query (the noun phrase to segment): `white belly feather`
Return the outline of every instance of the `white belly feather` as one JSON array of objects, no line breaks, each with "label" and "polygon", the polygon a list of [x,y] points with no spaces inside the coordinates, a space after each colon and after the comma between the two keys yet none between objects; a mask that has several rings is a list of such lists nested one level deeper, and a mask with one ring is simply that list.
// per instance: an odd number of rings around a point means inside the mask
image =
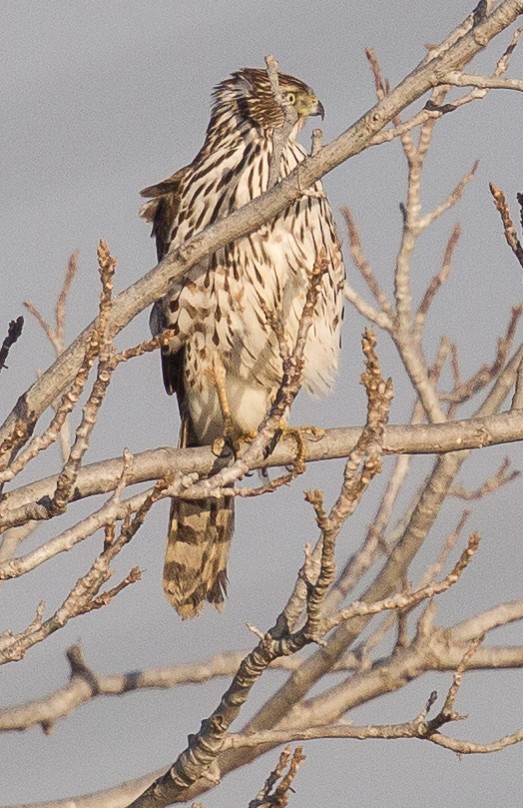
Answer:
[{"label": "white belly feather", "polygon": [[[311,394],[325,394],[331,386],[337,369],[343,301],[343,262],[331,212],[319,182],[272,222],[220,250],[201,265],[190,270],[182,283],[177,284],[152,315],[151,324],[155,333],[166,325],[177,327],[178,337],[171,342],[170,351],[175,354],[185,344],[185,393],[195,433],[201,442],[210,442],[222,434],[223,426],[219,402],[211,371],[213,355],[217,353],[226,371],[226,393],[234,420],[241,431],[256,431],[281,380],[281,360],[278,342],[264,311],[265,306],[279,318],[290,348],[295,341],[308,285],[308,275],[319,255],[326,255],[329,263],[306,346],[303,385]],[[266,190],[270,153],[262,150],[248,174],[223,193],[212,215],[219,218]],[[178,246],[212,220],[207,201],[199,190],[199,182],[195,180],[185,193],[187,215],[178,229],[173,247]],[[288,174],[303,158],[305,151],[296,143],[289,143],[283,157],[282,175]],[[225,165],[228,170],[242,156],[235,153]],[[211,179],[202,171],[207,186]],[[222,191],[217,177],[217,194]]]}]

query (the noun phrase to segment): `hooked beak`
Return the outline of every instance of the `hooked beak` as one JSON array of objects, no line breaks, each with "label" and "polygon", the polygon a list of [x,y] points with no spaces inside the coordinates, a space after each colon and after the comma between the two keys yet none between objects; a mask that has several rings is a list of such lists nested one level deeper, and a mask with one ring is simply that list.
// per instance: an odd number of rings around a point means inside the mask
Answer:
[{"label": "hooked beak", "polygon": [[312,108],[309,114],[311,116],[320,116],[323,121],[325,113],[325,112],[323,104],[318,100],[317,100],[315,105]]}]

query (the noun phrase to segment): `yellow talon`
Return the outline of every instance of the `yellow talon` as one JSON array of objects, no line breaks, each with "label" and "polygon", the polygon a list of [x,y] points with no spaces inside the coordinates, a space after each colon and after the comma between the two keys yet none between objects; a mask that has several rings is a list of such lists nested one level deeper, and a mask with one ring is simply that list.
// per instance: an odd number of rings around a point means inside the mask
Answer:
[{"label": "yellow talon", "polygon": [[220,437],[215,439],[212,443],[211,448],[212,453],[217,457],[221,457],[223,455],[226,444],[224,437]]},{"label": "yellow talon", "polygon": [[294,440],[297,450],[296,456],[293,462],[294,466],[298,469],[303,468],[306,452],[306,439],[313,440],[320,440],[325,434],[325,430],[319,427],[308,425],[297,427],[290,427],[282,420],[280,428],[280,437],[288,437]]}]

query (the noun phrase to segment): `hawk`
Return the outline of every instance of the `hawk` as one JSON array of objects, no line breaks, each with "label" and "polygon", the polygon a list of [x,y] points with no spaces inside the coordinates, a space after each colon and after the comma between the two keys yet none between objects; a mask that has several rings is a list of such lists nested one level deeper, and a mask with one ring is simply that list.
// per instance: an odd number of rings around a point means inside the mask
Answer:
[{"label": "hawk", "polygon": [[[286,340],[294,344],[308,285],[308,275],[320,255],[328,262],[304,354],[303,386],[312,394],[325,394],[332,384],[338,362],[343,302],[344,266],[333,217],[321,183],[316,182],[272,220],[249,235],[233,241],[192,267],[152,309],[150,324],[154,336],[169,327],[174,334],[161,356],[164,385],[168,394],[176,393],[181,419],[180,446],[187,447],[207,445],[224,435],[224,398],[238,435],[256,431],[271,404],[283,376],[279,341],[274,331],[275,316],[281,322]],[[268,187],[275,129],[284,127],[285,113],[276,99],[265,69],[248,68],[239,70],[217,86],[204,144],[192,162],[156,185],[145,188],[140,194],[149,199],[141,208],[141,216],[151,223],[159,261],[172,249],[180,248],[200,231],[264,193]],[[195,501],[172,500],[163,578],[164,593],[183,619],[197,615],[206,601],[220,608],[226,592],[226,567],[233,526],[233,498],[211,498]],[[294,107],[296,121],[282,147],[279,163],[279,180],[291,172],[306,157],[306,150],[295,140],[307,117],[324,114],[323,106],[310,87],[292,76],[279,73],[281,96]]]}]

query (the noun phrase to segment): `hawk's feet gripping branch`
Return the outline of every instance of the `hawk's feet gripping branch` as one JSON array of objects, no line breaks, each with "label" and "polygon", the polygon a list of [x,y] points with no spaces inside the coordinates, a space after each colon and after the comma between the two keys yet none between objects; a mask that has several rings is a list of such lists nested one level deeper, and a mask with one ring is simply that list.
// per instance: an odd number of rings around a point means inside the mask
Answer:
[{"label": "hawk's feet gripping branch", "polygon": [[320,440],[325,434],[325,430],[320,427],[312,425],[306,425],[299,427],[292,427],[288,426],[285,420],[281,420],[280,426],[266,450],[266,455],[267,459],[271,455],[280,439],[290,438],[295,442],[296,448],[296,455],[292,463],[293,469],[301,469],[304,465],[306,450],[306,439],[314,441]]}]

